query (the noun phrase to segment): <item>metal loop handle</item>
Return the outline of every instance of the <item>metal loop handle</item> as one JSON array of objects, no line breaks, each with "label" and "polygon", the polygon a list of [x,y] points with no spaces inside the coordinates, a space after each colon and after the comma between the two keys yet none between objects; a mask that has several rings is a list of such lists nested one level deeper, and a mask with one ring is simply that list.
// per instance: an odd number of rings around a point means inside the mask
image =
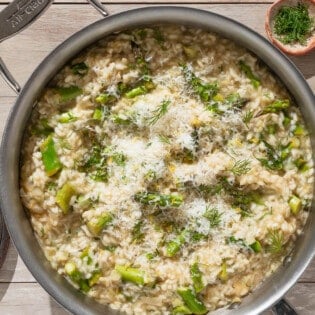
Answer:
[{"label": "metal loop handle", "polygon": [[105,17],[109,15],[108,13],[103,6],[100,1],[96,0],[87,0],[95,9],[103,15],[103,17]]}]

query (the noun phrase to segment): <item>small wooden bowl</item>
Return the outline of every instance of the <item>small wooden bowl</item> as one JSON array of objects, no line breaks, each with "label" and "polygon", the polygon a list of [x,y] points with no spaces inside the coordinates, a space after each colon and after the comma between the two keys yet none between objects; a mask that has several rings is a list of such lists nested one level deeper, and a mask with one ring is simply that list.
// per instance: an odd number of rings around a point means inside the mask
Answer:
[{"label": "small wooden bowl", "polygon": [[308,53],[315,48],[315,33],[313,30],[313,35],[307,40],[306,45],[296,44],[292,45],[288,44],[284,44],[277,39],[273,32],[274,19],[276,14],[282,6],[297,6],[298,3],[305,3],[308,7],[309,15],[315,20],[315,0],[276,0],[270,7],[267,12],[265,22],[265,29],[268,37],[271,42],[280,49],[284,52],[288,54],[297,56],[304,55]]}]

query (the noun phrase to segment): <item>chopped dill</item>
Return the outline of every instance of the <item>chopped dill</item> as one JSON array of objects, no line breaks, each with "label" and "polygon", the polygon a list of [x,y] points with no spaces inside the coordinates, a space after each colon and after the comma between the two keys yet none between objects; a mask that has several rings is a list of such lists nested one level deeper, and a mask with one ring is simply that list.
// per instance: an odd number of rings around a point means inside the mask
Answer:
[{"label": "chopped dill", "polygon": [[290,145],[280,145],[276,147],[274,147],[266,141],[263,138],[261,141],[263,142],[266,148],[266,158],[258,158],[258,160],[264,167],[269,169],[271,170],[280,171],[284,169],[284,161],[288,158],[290,151]]},{"label": "chopped dill", "polygon": [[234,175],[239,176],[248,173],[251,169],[251,162],[249,160],[245,159],[246,160],[240,160],[236,161],[234,165],[231,170],[231,171]]},{"label": "chopped dill", "polygon": [[171,101],[169,100],[163,100],[157,109],[153,111],[152,115],[149,119],[149,124],[152,125],[154,124],[162,117],[167,113],[169,105],[171,104]]},{"label": "chopped dill", "polygon": [[248,127],[249,122],[252,120],[254,112],[251,110],[247,110],[249,111],[246,111],[242,118],[243,121],[246,126]]},{"label": "chopped dill", "polygon": [[219,213],[218,209],[214,208],[207,207],[205,212],[203,215],[205,218],[209,220],[211,228],[219,226],[221,222],[221,219],[222,213]]},{"label": "chopped dill", "polygon": [[284,241],[284,236],[282,231],[280,230],[272,229],[274,230],[269,230],[267,237],[269,244],[268,250],[272,253],[274,254],[278,254],[282,252],[283,251]]},{"label": "chopped dill", "polygon": [[279,40],[285,44],[291,44],[298,43],[304,45],[306,44],[307,37],[310,36],[312,31],[314,27],[314,19],[311,18],[308,11],[308,7],[303,3],[299,2],[296,6],[285,6],[281,7],[275,17],[274,31],[277,36]]}]

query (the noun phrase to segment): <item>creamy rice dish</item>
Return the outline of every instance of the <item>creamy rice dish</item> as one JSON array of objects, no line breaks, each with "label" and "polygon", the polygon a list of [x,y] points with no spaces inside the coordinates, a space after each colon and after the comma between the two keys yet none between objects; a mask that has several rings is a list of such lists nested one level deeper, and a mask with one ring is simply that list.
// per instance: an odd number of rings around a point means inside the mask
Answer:
[{"label": "creamy rice dish", "polygon": [[21,157],[20,187],[22,202],[28,210],[37,239],[53,268],[79,290],[101,303],[128,314],[205,314],[218,308],[237,303],[277,269],[293,246],[305,223],[312,197],[313,167],[310,139],[298,108],[284,87],[256,57],[232,42],[202,30],[176,26],[161,26],[120,33],[106,38],[80,54],[61,70],[47,86],[33,111],[23,145]]}]

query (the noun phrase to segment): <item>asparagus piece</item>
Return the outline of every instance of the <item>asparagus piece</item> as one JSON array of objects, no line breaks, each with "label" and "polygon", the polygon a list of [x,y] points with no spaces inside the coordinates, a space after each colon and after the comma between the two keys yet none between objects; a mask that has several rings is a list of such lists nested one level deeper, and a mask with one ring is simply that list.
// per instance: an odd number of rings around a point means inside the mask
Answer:
[{"label": "asparagus piece", "polygon": [[290,101],[287,99],[283,99],[285,100],[277,100],[272,103],[268,105],[263,109],[263,113],[277,113],[285,109],[289,108],[290,104]]},{"label": "asparagus piece", "polygon": [[144,83],[136,87],[125,93],[125,96],[130,99],[135,97],[138,96],[146,94],[150,91],[154,89],[155,88],[155,84],[151,81],[145,81]]},{"label": "asparagus piece", "polygon": [[70,208],[70,203],[71,199],[76,193],[76,191],[72,185],[68,182],[67,181],[57,193],[56,196],[56,202],[60,208],[61,208],[63,213],[66,214],[69,212]]},{"label": "asparagus piece", "polygon": [[218,275],[219,279],[223,282],[226,282],[228,279],[227,269],[227,265],[225,261],[224,261],[221,266],[221,270]]},{"label": "asparagus piece", "polygon": [[135,200],[143,204],[148,205],[153,205],[163,207],[179,207],[183,201],[183,197],[181,195],[177,194],[164,195],[162,194],[151,192],[153,193],[146,192],[142,192],[144,193],[137,193],[135,196]]},{"label": "asparagus piece", "polygon": [[179,252],[182,246],[185,242],[186,238],[186,231],[181,232],[176,238],[168,242],[166,246],[166,254],[168,257],[172,257],[176,255],[175,254]]},{"label": "asparagus piece", "polygon": [[289,200],[289,204],[291,211],[294,215],[298,214],[301,209],[302,205],[301,199],[298,197],[294,195],[292,195]]},{"label": "asparagus piece", "polygon": [[200,270],[197,262],[195,262],[190,268],[190,272],[192,280],[193,280],[193,284],[195,292],[198,293],[202,291],[205,286],[204,285],[202,278],[202,273]]},{"label": "asparagus piece", "polygon": [[254,240],[256,241],[254,242],[253,243],[249,245],[252,250],[256,253],[257,253],[261,252],[262,248],[262,247],[259,241],[258,240]]},{"label": "asparagus piece", "polygon": [[40,148],[42,159],[47,176],[52,176],[58,172],[62,167],[62,165],[57,154],[55,147],[54,141],[52,135],[49,135],[46,139],[42,144]]},{"label": "asparagus piece", "polygon": [[145,276],[143,271],[137,268],[128,267],[128,266],[117,265],[116,264],[115,269],[120,275],[122,280],[127,282],[131,282],[138,285],[144,285],[146,282],[144,278],[144,276]]},{"label": "asparagus piece", "polygon": [[66,102],[75,99],[75,98],[83,93],[83,90],[80,88],[76,86],[72,86],[68,87],[57,87],[56,90],[60,97],[61,102]]},{"label": "asparagus piece", "polygon": [[180,296],[189,310],[194,314],[198,315],[201,314],[201,315],[207,313],[207,310],[205,306],[197,297],[195,293],[192,289],[183,287],[185,288],[179,288],[177,291],[177,292]]},{"label": "asparagus piece", "polygon": [[95,236],[99,236],[103,229],[107,227],[110,222],[112,222],[113,218],[111,214],[109,213],[103,213],[103,214],[97,217],[95,217],[89,221],[87,222],[87,226],[90,232]]},{"label": "asparagus piece", "polygon": [[239,61],[239,66],[242,72],[245,74],[248,79],[250,79],[251,83],[253,86],[253,87],[257,89],[260,85],[261,84],[259,78],[254,75],[251,68],[242,60]]},{"label": "asparagus piece", "polygon": [[113,95],[106,93],[102,93],[96,97],[95,100],[98,104],[100,104],[104,105],[112,102],[116,99]]},{"label": "asparagus piece", "polygon": [[66,273],[74,283],[75,283],[79,286],[80,290],[84,292],[88,292],[90,289],[88,279],[84,279],[82,274],[78,269],[74,262],[70,262],[67,262],[64,268],[64,269]]},{"label": "asparagus piece", "polygon": [[180,306],[175,307],[172,312],[172,315],[188,315],[192,314],[192,313],[188,307],[184,305],[180,305]]}]

